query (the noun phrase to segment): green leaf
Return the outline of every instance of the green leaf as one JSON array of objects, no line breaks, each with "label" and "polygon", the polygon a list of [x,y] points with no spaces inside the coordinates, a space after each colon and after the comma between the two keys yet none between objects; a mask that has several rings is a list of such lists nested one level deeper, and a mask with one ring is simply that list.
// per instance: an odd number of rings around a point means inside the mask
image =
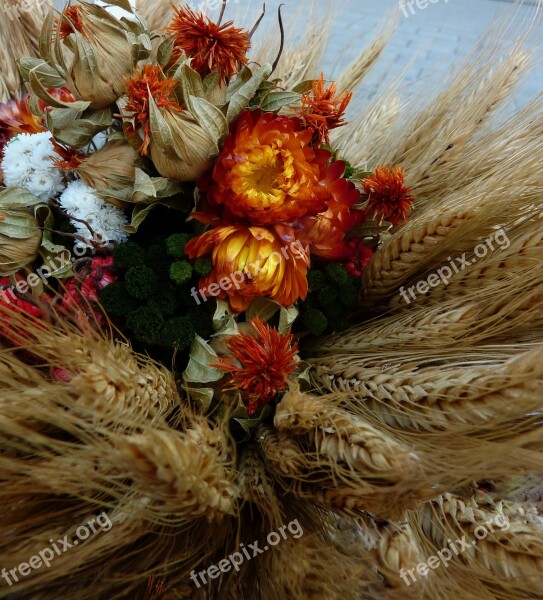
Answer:
[{"label": "green leaf", "polygon": [[228,85],[226,98],[229,102],[233,96],[239,91],[240,88],[252,78],[253,74],[251,70],[248,67],[244,66],[237,75],[236,77],[231,79]]},{"label": "green leaf", "polygon": [[48,13],[42,26],[38,43],[39,43],[39,54],[47,63],[52,64],[54,63],[51,52],[52,46],[52,38],[55,19],[54,11],[52,8]]},{"label": "green leaf", "polygon": [[0,208],[4,210],[15,209],[22,209],[34,207],[42,204],[44,202],[24,188],[20,187],[7,187],[0,190]]},{"label": "green leaf", "polygon": [[175,155],[175,148],[173,135],[171,129],[158,108],[151,94],[149,94],[149,105],[150,125],[151,135],[154,142],[166,152]]},{"label": "green leaf", "polygon": [[151,204],[145,205],[139,204],[134,207],[132,215],[131,222],[129,225],[125,225],[121,228],[127,233],[132,234],[136,233],[139,227],[148,215],[152,209],[157,205],[155,204]]},{"label": "green leaf", "polygon": [[283,334],[290,332],[292,325],[295,321],[299,314],[299,309],[295,306],[291,306],[287,308],[281,307],[279,323],[278,328],[279,333]]},{"label": "green leaf", "polygon": [[214,394],[214,390],[211,388],[195,388],[185,387],[186,390],[190,397],[198,403],[202,413],[207,413],[211,404],[213,400]]},{"label": "green leaf", "polygon": [[205,340],[197,335],[191,347],[189,363],[183,375],[185,382],[204,383],[209,383],[218,381],[223,377],[224,373],[219,369],[209,366],[218,361],[219,358],[217,354]]},{"label": "green leaf", "polygon": [[76,55],[75,59],[79,61],[83,68],[87,77],[91,80],[95,79],[99,73],[97,60],[92,45],[76,30],[73,35],[75,36]]},{"label": "green leaf", "polygon": [[22,77],[25,81],[29,81],[29,75],[30,71],[34,72],[44,86],[48,88],[58,88],[66,85],[66,80],[49,64],[43,60],[38,58],[24,57],[17,60],[19,71]]},{"label": "green leaf", "polygon": [[239,331],[236,320],[227,301],[217,298],[216,302],[217,304],[215,312],[212,320],[214,329],[216,333],[214,337],[224,335],[237,335]]},{"label": "green leaf", "polygon": [[180,80],[184,101],[190,108],[190,97],[193,96],[199,98],[205,98],[205,92],[202,80],[199,74],[189,66],[188,62],[183,62],[179,67],[174,75],[174,79]]},{"label": "green leaf", "polygon": [[266,112],[275,112],[286,106],[292,105],[300,101],[302,96],[299,93],[278,91],[276,92],[270,92],[265,96],[260,104],[261,109]]},{"label": "green leaf", "polygon": [[264,64],[257,70],[250,80],[243,84],[233,95],[229,103],[226,117],[228,124],[232,123],[248,105],[258,90],[263,81],[265,81],[272,71],[272,66],[269,64]]},{"label": "green leaf", "polygon": [[52,96],[40,81],[39,77],[35,73],[32,69],[29,73],[29,83],[34,93],[52,107],[63,108],[72,108],[81,112],[87,109],[92,104],[88,101],[78,101],[70,103],[65,102]]},{"label": "green leaf", "polygon": [[132,44],[132,61],[135,66],[139,61],[148,59],[152,52],[152,43],[150,38],[147,34],[135,35],[133,32],[126,33],[128,41]]},{"label": "green leaf", "polygon": [[261,297],[255,299],[247,310],[246,313],[246,320],[250,322],[253,318],[257,317],[266,322],[273,318],[282,307],[280,304],[269,298]]},{"label": "green leaf", "polygon": [[174,46],[174,42],[173,38],[168,37],[160,44],[157,50],[157,61],[160,66],[165,67],[170,62],[172,55]]},{"label": "green leaf", "polygon": [[54,109],[46,114],[46,121],[48,128],[53,134],[56,139],[78,149],[89,144],[96,134],[106,129],[112,125],[113,119],[111,108],[108,107],[103,109],[92,111],[86,111],[83,115],[84,118],[78,119],[80,113],[72,109]]},{"label": "green leaf", "polygon": [[297,93],[304,94],[312,90],[313,86],[314,80],[305,80],[293,87],[292,91]]},{"label": "green leaf", "polygon": [[202,128],[206,130],[210,134],[214,141],[220,144],[228,134],[229,128],[225,117],[221,110],[203,98],[199,98],[194,96],[190,96],[190,105],[192,113]]},{"label": "green leaf", "polygon": [[156,198],[156,190],[152,178],[148,175],[142,170],[136,167],[135,171],[135,175],[134,192],[143,196],[147,198],[150,197]]},{"label": "green leaf", "polygon": [[203,83],[206,96],[209,96],[212,91],[219,85],[220,81],[220,73],[217,71],[213,71],[204,78]]}]

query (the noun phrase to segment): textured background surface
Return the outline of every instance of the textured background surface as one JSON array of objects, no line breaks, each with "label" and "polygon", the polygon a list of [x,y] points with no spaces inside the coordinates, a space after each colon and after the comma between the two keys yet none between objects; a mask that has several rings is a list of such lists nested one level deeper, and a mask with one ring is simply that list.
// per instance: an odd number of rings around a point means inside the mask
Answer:
[{"label": "textured background surface", "polygon": [[[401,71],[407,64],[406,81],[415,85],[446,71],[468,53],[474,43],[498,17],[502,17],[514,28],[534,14],[535,6],[526,4],[519,8],[510,2],[497,0],[439,0],[422,10],[414,7],[414,15],[407,9],[407,18],[399,7],[398,0],[331,0],[332,15],[335,19],[323,66],[327,75],[332,76],[336,72],[338,62],[344,65],[352,61],[363,46],[372,36],[388,15],[398,17],[399,27],[375,70],[381,78],[385,73],[391,76]],[[543,89],[543,66],[536,64],[516,103],[524,101]],[[261,3],[254,0],[230,0],[229,14],[234,13],[234,7],[249,20],[254,20],[261,9]],[[534,31],[532,43],[535,62],[540,62],[543,56],[540,45],[543,41],[543,23],[539,23]],[[282,0],[285,5],[284,9],[285,21],[300,8],[311,4],[306,0]],[[369,96],[375,93],[378,81],[375,74],[359,93]],[[279,1],[266,2],[268,17],[268,26],[273,26],[274,15]],[[303,17],[289,32],[290,38],[295,40],[302,31]],[[325,14],[326,0],[317,0]],[[202,0],[193,0],[191,4],[197,7],[201,5]]]}]

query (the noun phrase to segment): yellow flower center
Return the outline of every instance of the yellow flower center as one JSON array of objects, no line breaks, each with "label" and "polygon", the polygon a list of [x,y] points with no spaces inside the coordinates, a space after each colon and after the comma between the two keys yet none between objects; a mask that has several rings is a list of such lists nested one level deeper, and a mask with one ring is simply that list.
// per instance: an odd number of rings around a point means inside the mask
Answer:
[{"label": "yellow flower center", "polygon": [[238,195],[244,197],[249,207],[258,210],[275,209],[282,206],[288,196],[295,195],[298,185],[295,180],[294,158],[289,151],[280,149],[274,146],[264,146],[255,148],[248,156],[246,160],[234,166],[233,171],[232,190]]}]

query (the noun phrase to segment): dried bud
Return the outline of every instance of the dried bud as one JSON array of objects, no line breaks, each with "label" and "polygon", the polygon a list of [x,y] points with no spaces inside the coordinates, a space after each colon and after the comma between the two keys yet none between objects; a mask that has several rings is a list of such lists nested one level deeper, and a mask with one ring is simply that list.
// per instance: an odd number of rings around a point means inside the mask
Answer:
[{"label": "dried bud", "polygon": [[[150,155],[159,173],[164,177],[181,181],[195,181],[212,166],[213,158],[218,155],[217,140],[212,137],[211,133],[200,124],[189,110],[181,106],[177,95],[178,81],[166,78],[158,65],[147,65],[140,71],[136,71],[128,83],[127,98],[124,108],[123,118],[131,120],[133,124],[124,129],[136,131],[142,141],[140,152],[144,155]],[[206,103],[213,109],[213,105]]]},{"label": "dried bud", "polygon": [[119,190],[133,186],[135,179],[135,162],[139,157],[138,153],[127,143],[120,141],[107,142],[102,149],[85,157],[75,169],[85,184],[99,192],[110,189]]},{"label": "dried bud", "polygon": [[[127,80],[133,70],[132,45],[127,36],[127,32],[123,24],[115,19],[103,9],[85,4],[70,6],[62,15],[59,30],[66,52],[68,88],[81,100],[91,101],[91,108],[98,109],[109,106],[124,94]],[[100,17],[100,11],[106,14]]]},{"label": "dried bud", "polygon": [[174,145],[174,154],[159,143],[155,142],[151,135],[150,151],[151,157],[157,170],[162,176],[180,181],[195,181],[210,169],[213,163],[213,157],[217,155],[217,146],[212,138],[196,121],[188,111],[177,113],[164,112],[163,116],[173,135]]}]

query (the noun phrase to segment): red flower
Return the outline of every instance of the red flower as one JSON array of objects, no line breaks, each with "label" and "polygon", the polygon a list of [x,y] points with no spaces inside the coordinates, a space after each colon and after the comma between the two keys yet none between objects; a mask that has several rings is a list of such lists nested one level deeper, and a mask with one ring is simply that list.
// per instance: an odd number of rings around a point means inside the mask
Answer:
[{"label": "red flower", "polygon": [[[15,314],[19,314],[23,313],[39,319],[44,315],[38,307],[31,303],[16,296],[15,291],[9,278],[7,277],[0,277],[0,289],[4,290],[0,295],[0,304]],[[0,314],[0,322],[6,326],[9,321],[9,326],[0,328],[0,335],[9,341],[13,345],[18,347],[21,343],[21,338],[31,338],[30,334],[22,328],[15,325],[3,311]],[[18,280],[23,278],[16,277]]]},{"label": "red flower", "polygon": [[241,334],[230,337],[226,347],[233,353],[233,358],[225,359],[214,365],[229,374],[230,380],[225,390],[240,391],[247,407],[249,415],[253,415],[257,410],[270,402],[279,391],[285,389],[289,377],[297,367],[296,357],[298,350],[298,344],[294,343],[292,334],[281,334],[262,320],[255,318],[251,322],[255,334]]},{"label": "red flower", "polygon": [[393,225],[398,225],[406,220],[415,197],[410,193],[412,189],[404,186],[405,176],[402,166],[394,168],[390,165],[384,166],[377,167],[374,175],[363,180],[362,184],[363,188],[369,199],[367,209],[368,214],[372,213],[377,218],[387,221]]},{"label": "red flower", "polygon": [[330,168],[323,185],[331,194],[331,198],[327,203],[327,210],[315,216],[305,217],[300,222],[304,233],[298,233],[303,243],[310,245],[311,253],[327,260],[345,260],[353,257],[352,245],[346,241],[346,235],[356,226],[363,223],[366,217],[365,212],[354,207],[360,201],[361,195],[353,183],[342,177],[346,165],[341,161],[336,161]]},{"label": "red flower", "polygon": [[367,247],[362,240],[358,238],[353,238],[349,244],[351,257],[345,265],[345,267],[351,276],[358,277],[362,276],[373,255],[372,249]]},{"label": "red flower", "polygon": [[352,93],[348,92],[344,92],[336,98],[337,87],[333,82],[328,89],[325,86],[324,74],[322,72],[319,80],[313,81],[312,90],[302,96],[302,107],[298,112],[302,118],[307,127],[314,131],[317,137],[316,144],[320,146],[324,143],[330,144],[329,131],[347,124],[343,117],[348,105],[352,98]]},{"label": "red flower", "polygon": [[172,58],[173,62],[177,61],[184,52],[192,60],[191,67],[203,76],[217,70],[221,77],[221,81],[224,82],[238,72],[240,64],[245,66],[248,62],[247,53],[250,47],[250,41],[249,34],[244,30],[232,27],[232,20],[219,26],[201,13],[196,13],[190,8],[186,7],[174,8],[175,14],[171,24],[167,31],[174,36],[174,50]]},{"label": "red flower", "polygon": [[84,279],[72,278],[65,283],[65,292],[62,301],[62,309],[69,314],[75,315],[78,321],[83,322],[88,321],[87,317],[91,311],[98,323],[103,324],[104,320],[103,313],[93,308],[93,304],[99,303],[99,292],[109,285],[117,280],[118,276],[113,272],[114,261],[113,257],[109,256],[104,258],[100,257],[96,257],[92,260],[90,273]]}]

